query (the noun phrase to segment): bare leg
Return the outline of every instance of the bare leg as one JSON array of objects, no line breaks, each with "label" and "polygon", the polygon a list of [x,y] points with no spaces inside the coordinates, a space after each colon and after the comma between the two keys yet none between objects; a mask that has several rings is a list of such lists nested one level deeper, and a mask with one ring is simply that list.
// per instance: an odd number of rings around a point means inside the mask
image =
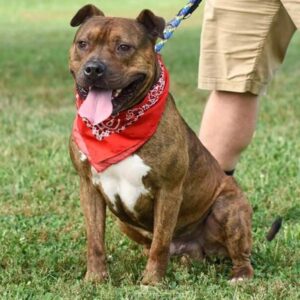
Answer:
[{"label": "bare leg", "polygon": [[99,282],[103,281],[107,276],[107,272],[105,254],[104,236],[105,232],[106,205],[99,192],[95,188],[88,180],[81,178],[80,187],[80,199],[84,214],[86,226],[87,236],[87,271],[85,279],[88,280]]},{"label": "bare leg", "polygon": [[204,111],[199,137],[201,141],[217,160],[221,166],[226,172],[234,169],[238,161],[242,151],[250,144],[255,128],[258,110],[258,96],[248,93],[238,93],[219,91],[213,91],[209,98]]}]

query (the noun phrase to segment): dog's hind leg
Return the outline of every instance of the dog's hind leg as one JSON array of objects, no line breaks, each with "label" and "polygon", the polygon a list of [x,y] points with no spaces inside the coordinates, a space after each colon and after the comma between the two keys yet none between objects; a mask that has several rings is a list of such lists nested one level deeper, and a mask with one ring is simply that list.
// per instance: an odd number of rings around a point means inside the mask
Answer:
[{"label": "dog's hind leg", "polygon": [[233,282],[242,280],[246,278],[251,278],[253,275],[253,269],[251,265],[250,258],[252,245],[251,226],[252,210],[250,206],[242,193],[236,193],[232,192],[218,198],[212,208],[212,212],[208,217],[205,227],[205,243],[211,244],[214,243],[224,247],[224,249],[231,259],[233,264],[231,280]]},{"label": "dog's hind leg", "polygon": [[233,264],[231,282],[241,281],[246,278],[251,278],[253,275],[253,269],[251,265],[250,258],[252,245],[251,228],[251,223],[250,216],[249,212],[239,211],[237,215],[225,225],[226,238],[225,243],[228,252]]}]

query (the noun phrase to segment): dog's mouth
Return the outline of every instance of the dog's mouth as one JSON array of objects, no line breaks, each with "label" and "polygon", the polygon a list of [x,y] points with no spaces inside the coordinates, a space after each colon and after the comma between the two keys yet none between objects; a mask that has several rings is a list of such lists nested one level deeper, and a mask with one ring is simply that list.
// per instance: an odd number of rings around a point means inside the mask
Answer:
[{"label": "dog's mouth", "polygon": [[88,88],[83,87],[77,84],[77,91],[81,99],[85,100],[80,107],[78,111],[79,115],[84,118],[88,120],[91,124],[96,125],[107,119],[110,116],[119,112],[130,103],[134,100],[137,95],[139,88],[143,83],[145,79],[145,75],[140,75],[137,79],[132,82],[127,86],[123,88],[115,89],[106,89],[100,88],[96,86],[91,86]]}]

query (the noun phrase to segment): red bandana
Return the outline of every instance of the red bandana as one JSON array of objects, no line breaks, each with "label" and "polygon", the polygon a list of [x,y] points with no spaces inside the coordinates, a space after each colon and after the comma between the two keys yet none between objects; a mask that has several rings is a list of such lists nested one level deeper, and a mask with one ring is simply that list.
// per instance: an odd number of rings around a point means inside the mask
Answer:
[{"label": "red bandana", "polygon": [[[108,117],[106,120],[96,125],[92,125],[87,119],[84,119],[77,114],[74,122],[72,134],[75,142],[79,148],[81,152],[87,156],[90,163],[98,172],[103,171],[111,165],[116,163],[124,159],[129,156],[149,140],[156,130],[164,110],[166,101],[168,97],[169,85],[169,77],[168,72],[159,56],[159,61],[161,70],[161,74],[157,83],[150,90],[144,100],[133,107],[116,115]],[[84,100],[80,99],[77,93],[77,111]]]}]

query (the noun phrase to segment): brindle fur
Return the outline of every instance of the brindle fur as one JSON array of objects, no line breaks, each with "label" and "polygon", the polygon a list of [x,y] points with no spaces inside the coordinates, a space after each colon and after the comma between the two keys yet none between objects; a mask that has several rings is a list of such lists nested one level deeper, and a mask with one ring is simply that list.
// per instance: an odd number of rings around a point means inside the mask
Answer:
[{"label": "brindle fur", "polygon": [[[176,108],[173,98],[169,95],[164,113],[154,136],[141,148],[136,152],[151,169],[143,179],[144,186],[151,193],[139,196],[134,213],[125,208],[121,201],[117,201],[117,209],[109,207],[118,218],[121,230],[132,239],[148,248],[148,260],[142,280],[143,284],[157,284],[165,274],[169,256],[186,254],[199,260],[207,254],[220,254],[229,256],[233,262],[232,278],[252,277],[253,271],[250,262],[250,256],[252,244],[251,233],[251,224],[252,210],[244,195],[233,178],[225,176],[219,165],[182,118]],[[142,70],[146,75],[143,85],[136,93],[136,99],[141,99],[147,92],[157,77],[157,60],[153,48],[156,36],[162,32],[161,20],[148,11],[143,11],[137,20],[114,18],[105,18],[99,10],[93,8],[86,11],[93,11],[92,15],[81,14],[81,21],[74,17],[72,21],[78,25],[84,23],[77,33],[70,54],[70,68],[76,80],[81,80],[81,68],[92,55],[106,61],[112,73],[117,72],[120,76],[111,75],[111,82],[107,74],[107,80],[112,86],[123,85],[138,71]],[[87,233],[87,268],[86,279],[98,281],[104,280],[107,275],[104,241],[106,205],[110,206],[109,202],[102,190],[101,186],[95,187],[92,182],[91,166],[87,160],[81,161],[79,150],[71,136],[70,143],[70,152],[73,163],[80,177],[80,196],[85,218]],[[130,38],[136,46],[135,53],[125,58],[115,58],[115,53],[107,46],[116,36]],[[75,41],[81,36],[88,36],[98,46],[87,53],[77,53]]]}]

